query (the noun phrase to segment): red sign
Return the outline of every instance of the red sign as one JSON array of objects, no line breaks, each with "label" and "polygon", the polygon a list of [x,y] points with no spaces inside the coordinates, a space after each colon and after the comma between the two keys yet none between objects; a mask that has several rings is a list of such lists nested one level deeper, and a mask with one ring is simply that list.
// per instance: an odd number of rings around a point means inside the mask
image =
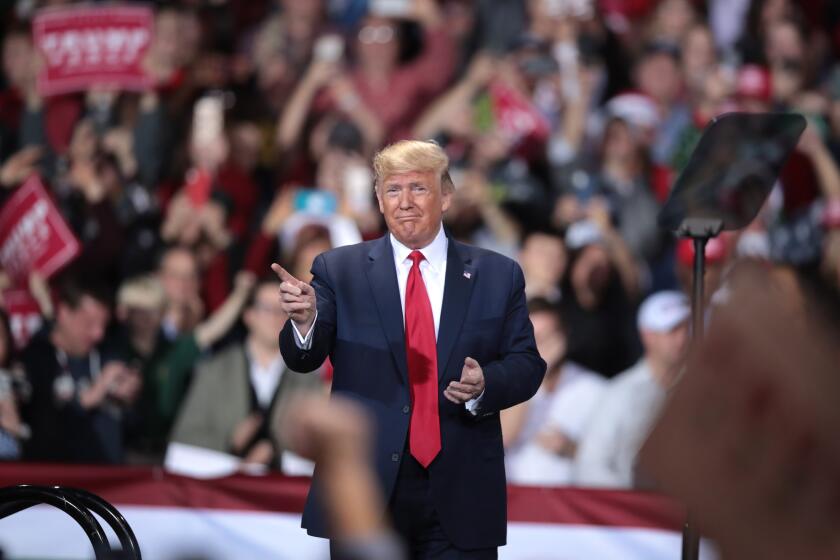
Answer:
[{"label": "red sign", "polygon": [[514,143],[527,139],[532,139],[542,141],[548,138],[550,131],[550,125],[546,119],[534,106],[530,101],[515,90],[501,83],[496,82],[490,85],[489,92],[498,129],[510,140]]},{"label": "red sign", "polygon": [[41,95],[51,95],[86,90],[93,84],[100,84],[132,90],[143,90],[151,84],[142,67],[143,57],[150,45],[153,34],[153,14],[150,8],[139,6],[126,6],[98,7],[86,6],[43,10],[38,13],[33,22],[34,41],[44,60],[44,68],[39,76],[38,87]]},{"label": "red sign", "polygon": [[16,348],[23,349],[31,337],[44,325],[40,307],[35,299],[26,288],[15,288],[5,291],[2,296],[3,305],[8,316],[11,332]]},{"label": "red sign", "polygon": [[72,260],[78,253],[80,249],[79,243],[48,195],[37,175],[32,175],[15,193],[6,203],[0,212],[0,265],[13,281],[16,286],[25,286],[30,272],[35,270],[47,278]]}]

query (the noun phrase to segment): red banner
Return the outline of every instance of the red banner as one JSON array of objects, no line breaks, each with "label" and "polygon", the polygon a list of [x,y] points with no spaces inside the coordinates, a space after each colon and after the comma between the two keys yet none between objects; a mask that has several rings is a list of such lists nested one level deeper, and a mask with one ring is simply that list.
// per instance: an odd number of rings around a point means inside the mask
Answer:
[{"label": "red banner", "polygon": [[[166,507],[187,507],[205,510],[222,509],[244,511],[302,512],[310,480],[306,477],[290,477],[275,473],[258,476],[239,474],[208,480],[195,479],[171,473],[159,467],[120,467],[85,465],[22,463],[2,463],[0,467],[0,487],[18,484],[57,485],[87,489],[114,503]],[[600,489],[529,487],[510,485],[508,489],[508,516],[510,522],[606,526],[677,531],[682,527],[684,510],[666,497],[650,493]]]},{"label": "red banner", "polygon": [[140,6],[123,6],[101,7],[86,6],[44,10],[38,13],[33,22],[34,41],[44,60],[45,64],[38,81],[39,92],[44,96],[85,90],[93,84],[100,84],[132,90],[143,90],[151,84],[142,67],[143,57],[150,45],[153,33],[153,14],[151,8]]},{"label": "red banner", "polygon": [[[293,558],[297,560],[321,560],[330,556],[327,541],[307,536],[300,526],[300,517],[310,480],[277,475],[253,476],[238,474],[212,480],[197,480],[173,474],[159,468],[5,463],[0,466],[0,487],[19,484],[60,485],[88,489],[114,504],[132,527],[144,557],[157,559],[193,557],[250,560],[257,558]],[[661,496],[620,491],[509,486],[507,544],[498,554],[506,560],[560,559],[567,560],[672,560],[679,557],[680,533],[685,514],[682,508]],[[0,541],[9,558],[79,558],[91,556],[90,543],[60,509],[36,507],[8,516],[0,524]],[[710,560],[703,548],[700,559]]]},{"label": "red banner", "polygon": [[15,193],[6,203],[0,212],[0,264],[16,286],[26,286],[29,274],[33,269],[47,278],[71,261],[80,251],[79,243],[50,198],[37,175],[32,175]]}]

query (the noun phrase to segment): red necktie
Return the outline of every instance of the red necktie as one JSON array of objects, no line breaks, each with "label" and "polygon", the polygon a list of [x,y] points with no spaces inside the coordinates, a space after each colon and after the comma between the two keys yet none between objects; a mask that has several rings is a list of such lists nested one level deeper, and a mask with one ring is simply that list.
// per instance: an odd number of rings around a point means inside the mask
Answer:
[{"label": "red necktie", "polygon": [[407,361],[412,407],[409,436],[411,454],[426,468],[439,452],[441,448],[440,426],[439,417],[436,341],[432,309],[420,269],[420,262],[425,259],[421,252],[413,251],[408,257],[414,262],[408,276],[405,297],[405,328]]}]

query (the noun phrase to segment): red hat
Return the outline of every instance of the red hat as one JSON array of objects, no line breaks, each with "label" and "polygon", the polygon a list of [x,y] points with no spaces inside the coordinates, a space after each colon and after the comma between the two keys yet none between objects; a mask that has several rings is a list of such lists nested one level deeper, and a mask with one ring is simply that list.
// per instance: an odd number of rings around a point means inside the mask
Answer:
[{"label": "red hat", "polygon": [[742,67],[738,73],[736,85],[736,95],[740,98],[746,98],[755,99],[766,102],[770,102],[772,95],[772,84],[770,74],[768,70],[761,66],[753,64],[747,64]]},{"label": "red hat", "polygon": [[[717,264],[722,262],[726,259],[728,252],[726,241],[721,237],[710,238],[705,247],[705,255],[707,264]],[[682,265],[689,267],[693,265],[695,254],[693,240],[689,238],[680,238],[677,243],[676,252],[677,262]]]}]

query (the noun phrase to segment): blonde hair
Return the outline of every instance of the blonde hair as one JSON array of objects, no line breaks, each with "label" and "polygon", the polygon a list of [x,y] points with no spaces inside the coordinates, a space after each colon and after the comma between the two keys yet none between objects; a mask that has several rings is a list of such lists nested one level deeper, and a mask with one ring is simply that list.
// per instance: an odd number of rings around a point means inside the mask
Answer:
[{"label": "blonde hair", "polygon": [[377,153],[373,159],[373,165],[375,178],[374,187],[379,189],[383,180],[392,175],[397,174],[415,172],[432,172],[439,176],[442,192],[449,192],[455,189],[449,173],[449,158],[441,147],[435,141],[403,140],[387,146]]},{"label": "blonde hair", "polygon": [[117,300],[118,305],[135,308],[160,310],[163,309],[165,302],[165,296],[164,291],[157,277],[153,275],[147,275],[127,280],[121,285],[118,291]]}]

